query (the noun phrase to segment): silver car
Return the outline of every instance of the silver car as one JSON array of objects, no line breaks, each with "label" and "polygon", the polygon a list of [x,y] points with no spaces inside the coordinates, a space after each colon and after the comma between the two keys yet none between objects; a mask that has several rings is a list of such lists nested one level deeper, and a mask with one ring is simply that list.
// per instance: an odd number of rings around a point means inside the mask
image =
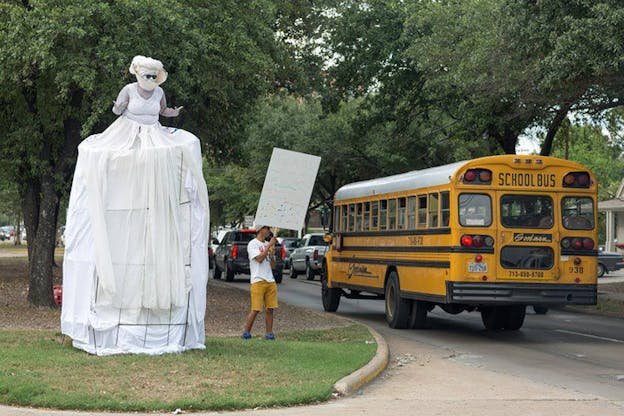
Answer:
[{"label": "silver car", "polygon": [[290,273],[290,278],[296,278],[298,274],[305,273],[307,280],[313,280],[316,274],[319,274],[324,256],[328,248],[328,243],[326,242],[322,233],[315,234],[306,234],[302,239],[298,247],[294,250],[290,256],[290,264],[291,268]]}]

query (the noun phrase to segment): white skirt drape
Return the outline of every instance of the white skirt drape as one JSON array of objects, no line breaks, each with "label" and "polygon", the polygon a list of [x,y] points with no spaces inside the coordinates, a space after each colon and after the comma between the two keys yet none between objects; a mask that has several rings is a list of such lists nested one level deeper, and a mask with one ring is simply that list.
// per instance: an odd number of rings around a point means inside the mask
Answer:
[{"label": "white skirt drape", "polygon": [[61,331],[73,339],[74,346],[94,354],[137,353],[157,354],[204,347],[204,322],[206,286],[208,271],[208,248],[209,208],[206,187],[201,168],[201,154],[199,140],[187,131],[163,127],[159,124],[143,125],[121,116],[103,133],[91,136],[81,143],[71,192],[66,224]]}]

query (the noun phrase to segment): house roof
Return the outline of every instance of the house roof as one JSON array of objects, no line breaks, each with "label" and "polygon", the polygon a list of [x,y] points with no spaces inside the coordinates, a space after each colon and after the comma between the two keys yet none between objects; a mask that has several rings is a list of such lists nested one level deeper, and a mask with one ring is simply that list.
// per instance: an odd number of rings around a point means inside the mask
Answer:
[{"label": "house roof", "polygon": [[617,199],[613,199],[604,201],[600,201],[598,204],[598,210],[601,211],[624,211],[624,200],[615,198]]}]

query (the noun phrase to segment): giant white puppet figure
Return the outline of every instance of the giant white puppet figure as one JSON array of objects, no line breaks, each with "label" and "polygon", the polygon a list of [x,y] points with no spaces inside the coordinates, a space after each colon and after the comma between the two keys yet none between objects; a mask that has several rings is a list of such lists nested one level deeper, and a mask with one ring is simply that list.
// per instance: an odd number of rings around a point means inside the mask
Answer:
[{"label": "giant white puppet figure", "polygon": [[138,55],[132,62],[129,72],[137,77],[137,82],[124,86],[114,104],[113,112],[121,116],[103,132],[89,137],[80,144],[67,215],[61,324],[62,332],[72,338],[74,346],[93,354],[140,353],[157,354],[204,347],[205,296],[208,271],[208,196],[202,172],[199,140],[189,132],[160,126],[159,116],[176,117],[181,108],[167,108],[165,94],[159,86],[168,78],[161,62]]}]

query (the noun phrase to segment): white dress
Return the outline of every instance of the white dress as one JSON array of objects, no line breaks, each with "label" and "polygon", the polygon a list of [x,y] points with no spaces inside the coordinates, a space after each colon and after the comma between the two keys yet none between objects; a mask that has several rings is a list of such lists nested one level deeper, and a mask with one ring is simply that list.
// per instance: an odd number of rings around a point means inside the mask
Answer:
[{"label": "white dress", "polygon": [[206,286],[208,271],[208,247],[209,211],[207,190],[203,176],[200,146],[198,138],[183,130],[162,127],[158,120],[165,94],[158,87],[147,100],[139,94],[134,83],[124,87],[128,96],[127,106],[120,117],[102,133],[91,136],[80,144],[67,215],[61,324],[62,332],[72,338],[74,346],[94,354],[139,353],[157,354],[204,347],[205,334],[204,323]]}]

